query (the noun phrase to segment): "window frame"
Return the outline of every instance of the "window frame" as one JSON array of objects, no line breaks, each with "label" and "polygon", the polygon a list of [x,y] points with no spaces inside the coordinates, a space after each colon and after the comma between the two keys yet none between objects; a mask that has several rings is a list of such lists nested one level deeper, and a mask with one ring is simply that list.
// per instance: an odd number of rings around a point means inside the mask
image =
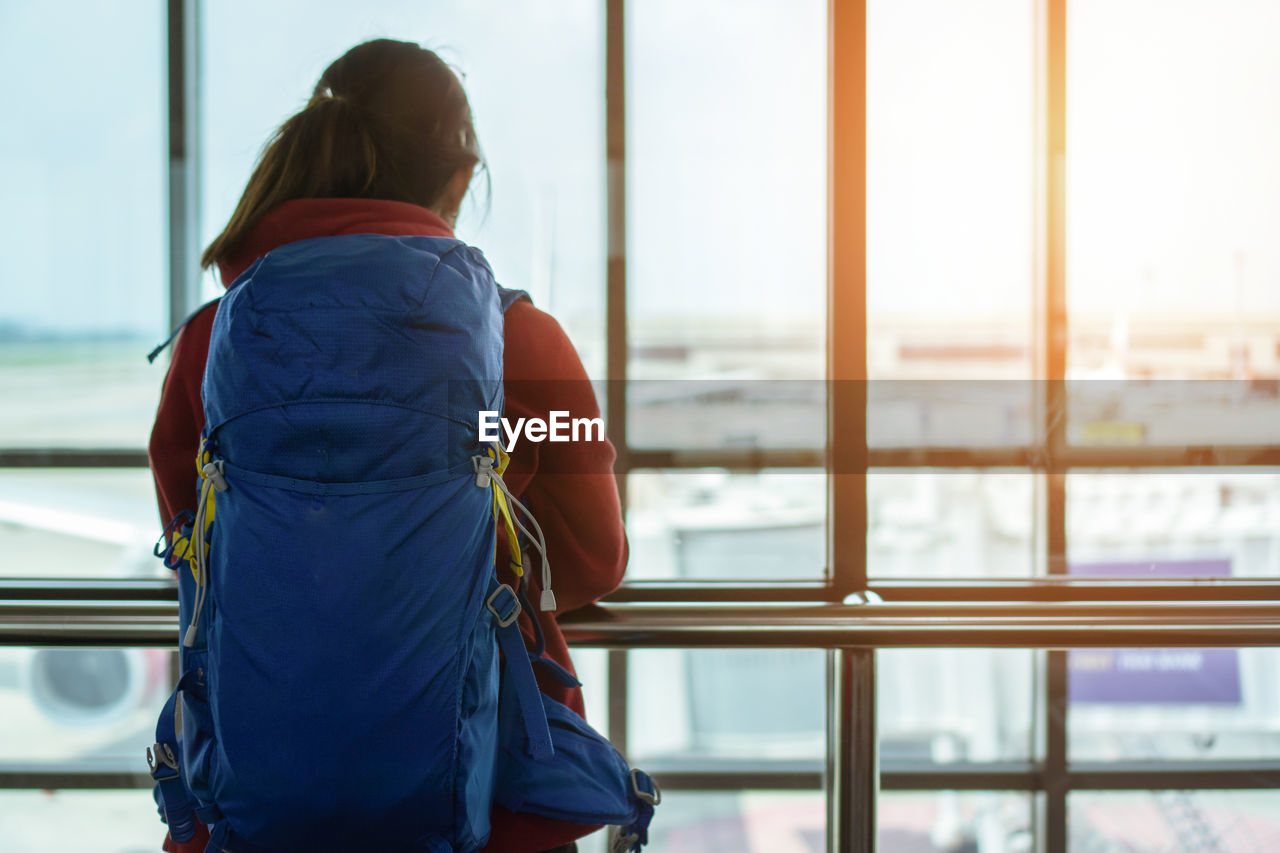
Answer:
[{"label": "window frame", "polygon": [[[628,326],[627,295],[625,0],[605,0],[606,312],[607,432],[617,450],[616,474],[624,508],[630,471],[651,468],[723,467],[734,470],[823,467],[828,472],[826,556],[822,580],[772,583],[644,583],[625,586],[606,600],[611,605],[781,603],[824,605],[877,598],[886,602],[1005,602],[1012,612],[1043,611],[1063,602],[1280,602],[1280,578],[1150,581],[1067,578],[1067,473],[1083,469],[1280,466],[1280,445],[1125,448],[1080,448],[1066,442],[1064,411],[1068,332],[1065,273],[1067,0],[1034,0],[1036,11],[1036,268],[1032,276],[1034,366],[1038,389],[1035,447],[875,449],[867,447],[866,158],[866,0],[828,0],[827,446],[822,450],[718,451],[692,458],[673,450],[630,448],[627,433]],[[825,766],[775,766],[767,762],[723,762],[699,771],[677,770],[662,775],[668,788],[695,790],[770,788],[827,790],[829,850],[874,850],[878,790],[1002,790],[1040,793],[1033,825],[1044,853],[1066,853],[1067,798],[1070,791],[1187,788],[1280,788],[1280,761],[1068,764],[1067,656],[1062,646],[1046,646],[1035,694],[1041,739],[1037,757],[1026,763],[877,766],[875,645],[828,645],[828,748]],[[1042,486],[1037,544],[1043,577],[873,580],[867,572],[867,470],[894,467],[965,468],[1016,467],[1036,474]],[[170,324],[177,326],[199,303],[199,0],[167,0],[168,254]],[[2,579],[0,605],[8,601],[67,601],[90,607],[126,601],[171,602],[176,595],[165,582]],[[0,448],[0,468],[146,468],[145,449],[55,448]],[[150,785],[144,774],[108,773],[70,766],[54,769],[0,768],[0,788],[112,788]],[[624,752],[627,744],[628,651],[611,647],[608,664],[609,735]]]}]

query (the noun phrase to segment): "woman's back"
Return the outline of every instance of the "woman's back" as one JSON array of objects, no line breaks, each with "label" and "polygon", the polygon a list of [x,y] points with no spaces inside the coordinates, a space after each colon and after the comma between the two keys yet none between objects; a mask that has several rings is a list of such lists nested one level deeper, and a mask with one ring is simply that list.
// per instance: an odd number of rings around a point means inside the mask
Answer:
[{"label": "woman's back", "polygon": [[[522,495],[543,525],[550,557],[558,567],[556,589],[561,609],[572,609],[593,601],[617,586],[626,561],[626,546],[612,473],[613,449],[606,443],[522,444],[513,454],[506,478],[514,493]],[[570,343],[553,319],[522,299],[507,304],[504,332],[508,415],[544,417],[554,409],[589,417],[599,416],[591,387]],[[214,311],[212,307],[196,316],[178,338],[150,448],[164,516],[188,507],[195,494],[195,470],[191,463],[204,422],[199,390],[206,366],[208,336]],[[265,218],[255,233],[254,251],[271,252],[277,239],[287,246],[347,233],[370,234],[388,230],[398,236],[430,234],[447,240],[448,229],[429,211],[389,201],[318,199],[292,202]],[[583,834],[590,828],[495,809],[489,850],[543,850]],[[553,613],[534,613],[546,637],[547,655],[569,669],[572,664]],[[543,678],[544,691],[581,713],[580,691]],[[536,572],[530,574],[531,599],[537,600],[541,583]],[[234,278],[236,267],[223,268],[225,278]]]},{"label": "woman's back", "polygon": [[[196,315],[177,338],[149,448],[163,517],[198,509],[195,458],[202,434],[225,442],[217,448],[234,482],[236,458],[253,462],[254,481],[299,492],[324,505],[337,484],[386,480],[457,467],[454,457],[480,446],[465,430],[483,396],[485,408],[501,408],[501,399],[482,393],[453,411],[439,381],[494,382],[492,359],[500,355],[508,417],[547,417],[552,410],[598,419],[599,408],[578,356],[557,323],[515,292],[496,287],[480,254],[453,239],[452,227],[480,155],[465,95],[454,73],[433,54],[415,45],[382,40],[357,46],[327,68],[305,109],[285,122],[265,150],[231,220],[203,256],[228,285],[250,270],[244,291]],[[541,521],[545,555],[557,565],[552,610],[574,609],[596,600],[619,584],[627,553],[608,441],[524,443],[512,454],[504,485]],[[363,608],[355,588],[304,612],[311,618],[350,605],[334,643],[361,646],[360,623],[375,623],[382,608],[409,619],[390,631],[368,631],[392,643],[349,655],[358,680],[391,664],[397,634],[413,640],[412,618],[427,618],[440,603],[410,577],[390,602]],[[507,811],[494,804],[490,850],[547,850],[591,831],[589,826]],[[360,532],[349,520],[314,529],[307,561],[357,562],[360,547],[377,563],[408,534]],[[324,626],[288,625],[290,596],[310,594],[303,575],[248,590],[236,606],[260,628],[286,616],[278,630],[324,631]],[[216,638],[242,675],[253,672],[259,692],[272,690],[268,656],[294,642],[292,657],[306,656],[306,636],[247,650],[219,627]],[[571,674],[571,661],[553,612],[526,607],[517,625],[529,637],[542,629],[547,657]],[[325,684],[315,668],[281,697],[311,682],[313,707],[323,717],[325,700],[342,702],[375,696],[380,682]],[[538,684],[547,696],[582,714],[581,696],[570,675],[539,667]],[[501,536],[496,563],[484,569],[493,584],[520,585]],[[478,541],[462,519],[427,538]],[[221,519],[258,522],[225,494]],[[255,773],[246,740],[235,750],[240,774]],[[530,599],[539,601],[545,584],[537,572],[524,572]],[[479,581],[472,578],[447,597],[471,603]],[[371,809],[393,795],[365,781]],[[622,813],[635,801],[622,763]],[[198,590],[197,602],[208,602],[216,624],[219,596]],[[303,725],[286,703],[266,713]],[[297,802],[296,825],[321,831]],[[286,530],[294,514],[277,513],[274,530]],[[238,725],[250,727],[263,713],[246,711]],[[542,814],[578,814],[549,802]],[[234,335],[237,300],[248,310]],[[278,784],[287,761],[263,778]],[[260,501],[258,511],[270,515],[279,501]],[[196,571],[205,588],[219,573]],[[261,787],[244,802],[269,799]],[[439,638],[423,642],[453,653]],[[411,256],[417,273],[398,264]],[[275,821],[289,805],[274,803]],[[518,643],[505,656],[524,657]],[[250,298],[257,273],[263,286]],[[416,321],[416,309],[436,300]]]}]

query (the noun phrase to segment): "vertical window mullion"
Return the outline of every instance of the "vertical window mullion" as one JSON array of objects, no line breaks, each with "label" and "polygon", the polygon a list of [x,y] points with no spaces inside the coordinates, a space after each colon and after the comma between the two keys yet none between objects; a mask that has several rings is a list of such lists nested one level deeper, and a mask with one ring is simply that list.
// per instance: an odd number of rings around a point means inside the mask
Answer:
[{"label": "vertical window mullion", "polygon": [[628,329],[626,267],[626,145],[625,0],[608,0],[605,19],[606,109],[607,276],[606,287],[606,396],[608,434],[617,452],[615,467],[624,513],[627,499],[626,481],[630,466],[627,427]]},{"label": "vertical window mullion", "polygon": [[168,196],[169,319],[171,328],[176,328],[196,306],[199,296],[199,219],[198,124],[199,13],[198,0],[167,0],[167,62]]},{"label": "vertical window mullion", "polygon": [[[628,336],[626,270],[626,209],[625,0],[607,0],[605,17],[606,119],[605,137],[606,157],[607,270],[606,275],[606,406],[608,435],[617,452],[615,470],[622,511],[626,515],[630,456],[627,434],[627,412]],[[628,747],[628,651],[608,651],[608,724],[610,739],[625,755]]]},{"label": "vertical window mullion", "polygon": [[866,347],[867,342],[866,273],[866,0],[831,0],[829,29],[828,274],[828,402],[827,461],[829,484],[828,575],[836,600],[867,586],[866,549],[867,518]]},{"label": "vertical window mullion", "polygon": [[[828,582],[835,600],[867,586],[866,295],[866,0],[831,0],[828,9],[828,372],[827,472],[828,476]],[[828,683],[827,849],[833,851],[873,851],[876,847],[876,810],[879,783],[877,759],[875,649],[842,649],[831,652]]]},{"label": "vertical window mullion", "polygon": [[[1046,465],[1044,563],[1049,574],[1067,573],[1066,508],[1066,473],[1059,468],[1065,447],[1067,330],[1065,272],[1066,43],[1066,0],[1045,0],[1044,82],[1043,113],[1043,225],[1044,266],[1039,316],[1043,426],[1040,431]],[[1043,850],[1047,853],[1067,853],[1068,742],[1067,723],[1068,705],[1067,651],[1049,650],[1046,656],[1044,717],[1045,745],[1045,813]]]}]

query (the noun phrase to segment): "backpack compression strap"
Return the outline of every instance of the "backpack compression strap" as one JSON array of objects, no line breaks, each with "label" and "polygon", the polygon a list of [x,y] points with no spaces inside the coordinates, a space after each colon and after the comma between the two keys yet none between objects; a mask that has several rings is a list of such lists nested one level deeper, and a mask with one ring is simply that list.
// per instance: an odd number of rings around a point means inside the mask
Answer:
[{"label": "backpack compression strap", "polygon": [[609,837],[609,853],[637,853],[649,842],[648,829],[654,815],[654,809],[662,800],[661,791],[656,782],[645,772],[637,768],[632,768],[629,773],[630,795],[636,811],[636,819],[628,825],[612,827]]},{"label": "backpack compression strap", "polygon": [[504,657],[505,674],[516,695],[527,735],[527,752],[532,759],[539,760],[552,757],[554,753],[550,730],[541,696],[518,622],[522,607],[515,591],[508,585],[499,583],[495,577],[491,581],[486,606],[495,617],[498,642]]},{"label": "backpack compression strap", "polygon": [[156,730],[156,741],[146,752],[150,774],[155,782],[155,795],[159,809],[168,827],[170,837],[176,842],[188,841],[194,836],[196,824],[196,804],[182,777],[181,766],[181,751],[177,741],[176,719],[178,694],[189,683],[190,672],[181,679],[168,699],[158,718]]},{"label": "backpack compression strap", "polygon": [[[497,638],[504,657],[505,674],[515,692],[526,730],[528,755],[535,759],[551,758],[554,754],[546,712],[532,667],[532,657],[526,646],[518,625],[522,596],[508,585],[500,582],[495,575],[491,581],[486,606],[496,619]],[[523,560],[516,529],[525,534],[542,557],[544,590],[541,605],[544,611],[555,609],[555,599],[550,587],[550,572],[542,532],[531,512],[511,494],[502,478],[509,461],[508,455],[496,444],[488,448],[488,455],[472,457],[476,487],[493,489],[493,513],[506,531],[511,558],[511,569],[523,579]],[[514,514],[513,508],[522,512],[537,536]]]}]

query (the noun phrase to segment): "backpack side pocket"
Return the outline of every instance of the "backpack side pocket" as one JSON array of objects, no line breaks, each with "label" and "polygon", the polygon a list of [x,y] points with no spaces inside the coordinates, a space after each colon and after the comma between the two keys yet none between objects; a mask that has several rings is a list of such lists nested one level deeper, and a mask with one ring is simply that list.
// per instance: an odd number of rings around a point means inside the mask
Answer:
[{"label": "backpack side pocket", "polygon": [[194,677],[187,679],[180,694],[181,722],[178,738],[182,753],[183,777],[188,789],[202,805],[213,803],[213,781],[211,777],[214,766],[213,758],[217,747],[217,739],[208,699],[208,688],[205,679],[207,651],[188,652],[188,665]]},{"label": "backpack side pocket", "polygon": [[632,789],[632,774],[626,760],[608,740],[564,704],[542,695],[555,755],[541,760],[530,758],[523,747],[524,729],[519,719],[519,709],[504,680],[500,702],[500,735],[502,742],[494,799],[504,808],[582,824],[621,825],[635,822],[640,811]]}]

